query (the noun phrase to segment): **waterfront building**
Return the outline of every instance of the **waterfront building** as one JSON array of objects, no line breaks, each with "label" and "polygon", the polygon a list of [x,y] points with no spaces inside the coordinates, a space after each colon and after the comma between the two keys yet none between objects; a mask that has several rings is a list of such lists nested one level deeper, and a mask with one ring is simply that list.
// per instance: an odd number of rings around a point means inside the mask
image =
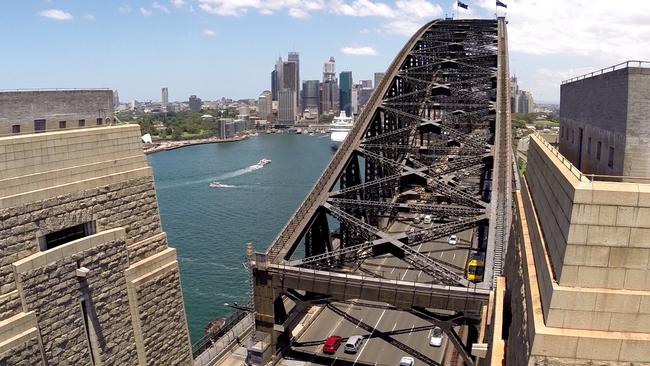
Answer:
[{"label": "waterfront building", "polygon": [[332,80],[328,80],[324,81],[321,85],[321,96],[320,100],[321,104],[320,110],[321,114],[337,115],[339,111],[339,91],[338,84],[336,79]]},{"label": "waterfront building", "polygon": [[385,74],[384,72],[375,72],[374,75],[374,88],[378,88],[381,81],[384,78]]},{"label": "waterfront building", "polygon": [[258,115],[262,120],[271,121],[272,117],[272,93],[267,90],[261,93],[258,99]]},{"label": "waterfront building", "polygon": [[296,100],[296,94],[294,90],[289,88],[285,88],[279,92],[278,109],[278,124],[290,125],[294,124],[297,113],[296,108],[297,105]]},{"label": "waterfront building", "polygon": [[168,107],[169,103],[168,96],[168,88],[166,87],[162,87],[161,90],[161,110],[164,112],[168,112]]},{"label": "waterfront building", "polygon": [[200,98],[199,99],[196,95],[192,95],[189,99],[189,109],[194,112],[198,112],[200,111],[202,106],[202,102]]},{"label": "waterfront building", "polygon": [[298,68],[299,64],[294,61],[288,61],[283,63],[283,70],[282,74],[283,76],[282,85],[282,89],[289,89],[293,91],[296,96],[294,101],[295,105],[293,107],[294,112],[297,114],[299,110],[298,98],[299,92],[298,79]]},{"label": "waterfront building", "polygon": [[[116,126],[88,124],[83,128],[59,130],[55,112],[72,121],[90,120],[89,111],[103,110],[101,119],[112,117],[112,90],[25,92],[0,95],[0,129],[5,132],[13,124],[39,119],[45,120],[43,129],[26,129],[19,134],[0,137],[2,182],[0,189],[0,365],[143,365],[164,364],[193,365],[193,359],[186,319],[176,251],[169,246],[161,224],[152,171],[143,152],[139,126],[122,124]],[[14,110],[9,121],[5,120],[8,110]]]},{"label": "waterfront building", "polygon": [[358,90],[358,108],[360,112],[367,104],[374,91],[374,89],[370,88],[362,88]]},{"label": "waterfront building", "polygon": [[0,92],[0,135],[15,133],[28,133],[92,127],[114,123],[114,92],[109,89],[80,89],[74,90],[6,91]]},{"label": "waterfront building", "polygon": [[339,76],[339,91],[340,95],[339,99],[340,103],[340,110],[344,110],[348,116],[352,116],[352,89],[353,85],[352,74],[350,71],[342,71]]},{"label": "waterfront building", "polygon": [[354,85],[354,86],[351,90],[351,112],[352,112],[351,116],[358,114],[358,94],[360,89],[360,85]]},{"label": "waterfront building", "polygon": [[650,177],[650,150],[648,146],[650,139],[650,126],[647,121],[650,114],[650,67],[641,67],[642,64],[622,64],[615,68],[610,67],[593,75],[565,81],[561,86],[560,133],[560,152],[565,156],[581,171],[588,174],[601,174],[613,176]]},{"label": "waterfront building", "polygon": [[[234,130],[232,127],[233,119],[231,118],[220,118],[217,122],[218,137],[222,139],[228,138],[234,136]],[[228,126],[231,125],[230,127]]]},{"label": "waterfront building", "polygon": [[301,105],[303,110],[307,110],[313,108],[320,109],[320,84],[319,80],[307,80],[303,82],[302,89],[302,98],[303,100]]}]

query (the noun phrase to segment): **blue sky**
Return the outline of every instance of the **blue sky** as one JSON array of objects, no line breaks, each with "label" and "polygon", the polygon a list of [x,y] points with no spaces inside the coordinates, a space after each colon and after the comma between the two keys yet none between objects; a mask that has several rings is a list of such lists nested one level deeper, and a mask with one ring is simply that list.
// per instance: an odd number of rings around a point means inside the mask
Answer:
[{"label": "blue sky", "polygon": [[[160,86],[168,86],[171,100],[186,100],[190,94],[196,94],[204,99],[256,97],[262,90],[270,88],[270,73],[278,56],[294,50],[301,54],[301,79],[321,79],[322,63],[332,55],[337,59],[337,71],[351,70],[355,81],[372,78],[375,71],[384,71],[410,35],[423,23],[452,13],[454,1],[399,0],[395,1],[351,0],[166,0],[152,1],[24,0],[18,1],[0,1],[0,31],[3,35],[3,55],[0,59],[0,88],[110,87],[119,90],[121,100],[160,100]],[[537,101],[558,102],[559,84],[563,79],[629,59],[650,59],[650,6],[648,1],[561,0],[508,0],[511,71],[519,76],[520,87],[531,90]],[[490,0],[467,0],[470,10],[460,12],[459,17],[494,17],[494,2]]]}]

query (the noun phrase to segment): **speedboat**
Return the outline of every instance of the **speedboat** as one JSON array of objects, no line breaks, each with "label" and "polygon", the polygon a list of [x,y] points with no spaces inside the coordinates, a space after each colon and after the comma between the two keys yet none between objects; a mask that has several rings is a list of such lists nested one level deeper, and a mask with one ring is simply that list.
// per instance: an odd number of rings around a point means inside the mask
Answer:
[{"label": "speedboat", "polygon": [[330,137],[333,148],[338,148],[345,139],[353,126],[353,121],[352,117],[347,116],[345,111],[341,111],[339,116],[335,117],[330,125],[329,133],[331,133]]},{"label": "speedboat", "polygon": [[268,164],[272,162],[272,160],[264,158],[260,160],[256,165],[261,168]]},{"label": "speedboat", "polygon": [[232,185],[224,184],[217,181],[210,183],[209,187],[214,188],[230,188],[235,187]]}]

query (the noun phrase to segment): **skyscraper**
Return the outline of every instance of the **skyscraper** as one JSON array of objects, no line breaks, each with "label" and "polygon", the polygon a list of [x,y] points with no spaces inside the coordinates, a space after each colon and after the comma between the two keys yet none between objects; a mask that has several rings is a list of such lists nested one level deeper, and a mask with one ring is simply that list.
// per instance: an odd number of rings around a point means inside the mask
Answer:
[{"label": "skyscraper", "polygon": [[258,99],[258,110],[260,119],[270,121],[272,117],[272,94],[269,90],[264,90],[260,95]]},{"label": "skyscraper", "polygon": [[302,109],[305,110],[312,108],[320,109],[320,84],[319,80],[305,80],[302,85]]},{"label": "skyscraper", "polygon": [[373,87],[373,81],[371,80],[361,80],[360,83],[360,87],[363,88],[368,88],[372,89]]},{"label": "skyscraper", "polygon": [[[300,70],[299,53],[297,52],[289,52],[288,55],[288,62],[292,62],[295,63],[295,80],[294,89],[298,97],[300,94]],[[299,100],[297,100],[298,104],[298,107],[301,102],[300,100]]]},{"label": "skyscraper", "polygon": [[340,82],[339,86],[340,90],[340,109],[345,111],[348,116],[352,116],[352,86],[353,82],[352,77],[352,73],[349,71],[344,71],[340,73]]},{"label": "skyscraper", "polygon": [[191,95],[189,99],[189,107],[191,111],[195,112],[199,112],[201,109],[202,103],[201,99],[196,96],[197,95]]},{"label": "skyscraper", "polygon": [[296,101],[296,94],[294,90],[289,88],[285,88],[280,90],[278,94],[278,123],[287,125],[295,123],[296,111],[295,109],[297,104]]},{"label": "skyscraper", "polygon": [[272,99],[273,101],[277,101],[278,95],[278,87],[277,70],[274,69],[271,73],[271,91]]},{"label": "skyscraper", "polygon": [[336,66],[334,57],[330,57],[329,60],[324,63],[323,68],[323,81],[320,88],[320,114],[339,114],[339,89],[336,74]]},{"label": "skyscraper", "polygon": [[378,88],[381,81],[384,78],[385,74],[384,72],[375,72],[374,75],[374,88]]},{"label": "skyscraper", "polygon": [[168,88],[166,87],[162,87],[161,90],[161,109],[163,112],[167,112],[168,110]]},{"label": "skyscraper", "polygon": [[298,82],[298,71],[299,63],[295,61],[295,59],[297,54],[293,53],[292,54],[293,61],[287,61],[283,63],[282,72],[282,89],[289,89],[293,91],[295,95],[293,99],[295,103],[292,109],[296,115],[299,111],[299,101],[298,103],[299,90],[300,90]]},{"label": "skyscraper", "polygon": [[336,80],[336,72],[335,61],[334,57],[330,57],[329,60],[324,63],[323,70],[323,82],[332,80]]},{"label": "skyscraper", "polygon": [[118,90],[114,90],[113,93],[113,107],[116,108],[119,106],[119,97]]}]

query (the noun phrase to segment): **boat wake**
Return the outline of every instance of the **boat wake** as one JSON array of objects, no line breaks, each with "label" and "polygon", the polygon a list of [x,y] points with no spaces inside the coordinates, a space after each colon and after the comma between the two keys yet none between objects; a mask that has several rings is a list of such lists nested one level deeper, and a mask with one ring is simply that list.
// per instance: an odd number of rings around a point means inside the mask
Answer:
[{"label": "boat wake", "polygon": [[263,168],[263,167],[268,164],[272,161],[268,159],[261,159],[258,163],[245,168],[241,169],[221,175],[213,179],[209,186],[212,188],[235,188],[235,185],[230,185],[221,183],[220,181],[232,178],[246,174]]}]

